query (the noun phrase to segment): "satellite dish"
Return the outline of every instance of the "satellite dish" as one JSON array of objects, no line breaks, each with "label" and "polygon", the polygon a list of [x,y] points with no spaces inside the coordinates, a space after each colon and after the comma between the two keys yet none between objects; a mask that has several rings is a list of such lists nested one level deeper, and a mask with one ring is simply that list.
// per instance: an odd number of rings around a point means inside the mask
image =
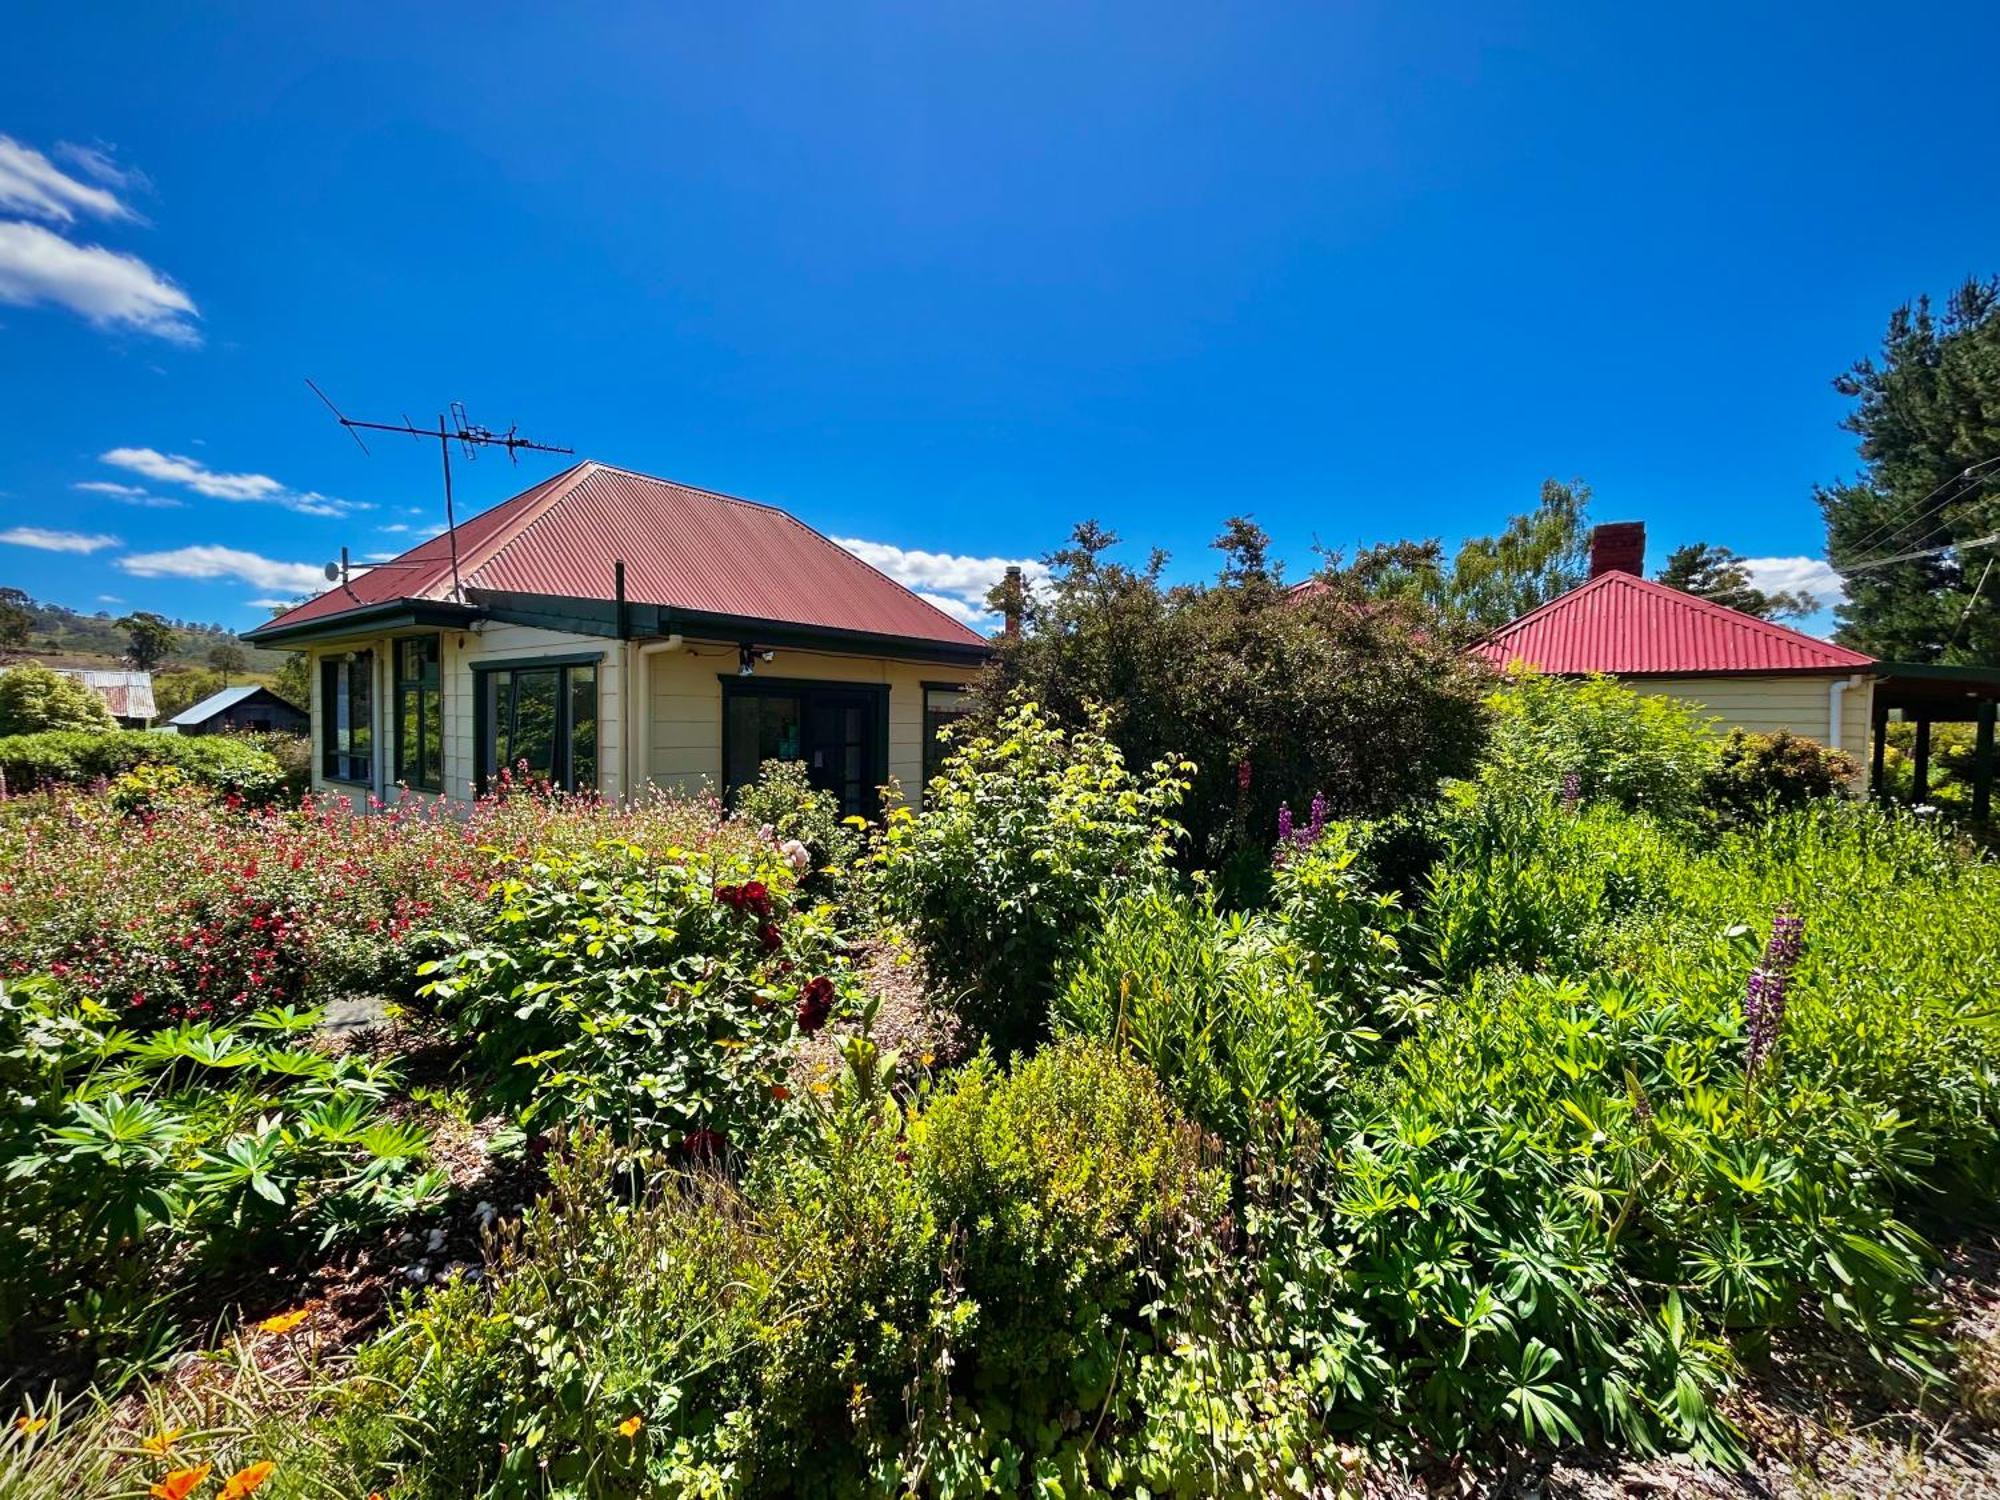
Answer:
[{"label": "satellite dish", "polygon": [[341,568],[338,562],[330,561],[324,565],[323,573],[328,582],[339,582],[341,577]]}]

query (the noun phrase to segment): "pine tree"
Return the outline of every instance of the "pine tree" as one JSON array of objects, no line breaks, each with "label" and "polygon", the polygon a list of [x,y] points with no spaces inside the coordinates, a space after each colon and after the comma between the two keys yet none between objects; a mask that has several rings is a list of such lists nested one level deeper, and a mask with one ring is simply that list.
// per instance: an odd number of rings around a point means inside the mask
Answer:
[{"label": "pine tree", "polygon": [[1750,615],[1773,620],[1802,617],[1816,612],[1820,601],[1808,591],[1767,591],[1757,588],[1743,559],[1729,548],[1697,542],[1674,549],[1655,581]]},{"label": "pine tree", "polygon": [[[1826,523],[1829,558],[1844,578],[1847,598],[1837,611],[1842,642],[1889,660],[2000,665],[2000,544],[1966,545],[2000,531],[2000,278],[1969,281],[1950,296],[1940,317],[1925,297],[1891,315],[1878,360],[1864,359],[1835,381],[1835,388],[1858,403],[1842,424],[1858,436],[1863,471],[1850,482],[1820,487],[1815,493]],[[1861,564],[1938,547],[1950,550],[1874,568]]]}]

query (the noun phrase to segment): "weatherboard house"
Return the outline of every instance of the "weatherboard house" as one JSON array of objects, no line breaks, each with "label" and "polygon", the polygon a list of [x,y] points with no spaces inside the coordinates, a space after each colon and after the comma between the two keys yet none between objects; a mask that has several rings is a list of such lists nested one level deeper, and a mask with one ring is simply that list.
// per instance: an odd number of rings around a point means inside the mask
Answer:
[{"label": "weatherboard house", "polygon": [[1973,813],[1982,820],[1989,815],[1994,764],[1995,701],[2000,698],[2000,671],[1888,662],[1643,578],[1645,535],[1642,522],[1600,524],[1592,533],[1588,581],[1493,632],[1474,648],[1498,668],[1520,663],[1558,676],[1611,675],[1639,691],[1691,702],[1728,727],[1763,733],[1787,731],[1853,755],[1871,786],[1881,787],[1887,724],[1892,713],[1915,722],[1915,800],[1925,798],[1931,723],[1967,720],[1978,724]]},{"label": "weatherboard house", "polygon": [[938,727],[964,709],[964,685],[989,656],[988,640],[780,509],[592,462],[582,462],[248,632],[254,644],[309,653],[315,790],[345,795],[358,807],[408,796],[474,799],[509,771],[614,799],[657,789],[734,791],[768,758],[795,760],[851,814],[872,811],[878,787],[892,779],[914,800],[934,763]]}]

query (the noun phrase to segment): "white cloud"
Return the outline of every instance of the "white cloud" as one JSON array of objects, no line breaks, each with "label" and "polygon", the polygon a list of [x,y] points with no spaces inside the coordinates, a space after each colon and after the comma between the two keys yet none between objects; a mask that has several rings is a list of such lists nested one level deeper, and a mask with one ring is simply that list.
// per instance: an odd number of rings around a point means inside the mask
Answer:
[{"label": "white cloud", "polygon": [[119,538],[106,534],[84,534],[23,525],[0,532],[0,543],[55,552],[87,555],[119,544]]},{"label": "white cloud", "polygon": [[[64,172],[43,153],[0,134],[0,209],[62,224],[73,223],[80,212],[102,219],[137,219],[136,215],[108,189],[80,181]],[[100,153],[89,153],[95,159],[109,165]],[[87,153],[89,148],[71,148],[70,152]]]},{"label": "white cloud", "polygon": [[1008,566],[1020,566],[1030,586],[1047,577],[1047,568],[1034,560],[968,556],[931,552],[853,538],[835,538],[836,543],[974,629],[991,628],[996,618],[986,607],[986,595],[1002,580]]},{"label": "white cloud", "polygon": [[306,596],[303,595],[291,598],[257,598],[244,601],[244,607],[265,610],[289,609],[299,603]]},{"label": "white cloud", "polygon": [[162,483],[180,485],[206,497],[234,502],[270,503],[302,514],[325,517],[342,517],[373,506],[329,497],[313,491],[297,491],[268,475],[253,472],[231,473],[214,470],[197,459],[144,447],[118,447],[100,454],[100,461]]},{"label": "white cloud", "polygon": [[102,495],[119,503],[141,508],[163,509],[184,507],[186,502],[176,498],[154,494],[142,488],[109,481],[83,481],[72,484],[72,488],[81,492]]},{"label": "white cloud", "polygon": [[97,602],[108,604],[121,604],[125,602],[122,596],[118,596],[109,594],[101,594],[97,596]]},{"label": "white cloud", "polygon": [[93,245],[77,245],[39,225],[18,221],[0,221],[0,301],[26,307],[45,302],[69,308],[100,328],[126,328],[190,346],[201,342],[194,324],[200,313],[189,295],[137,256]]},{"label": "white cloud", "polygon": [[57,143],[54,154],[94,179],[111,187],[127,191],[149,190],[152,184],[146,174],[136,168],[122,167],[115,160],[115,147],[100,143],[88,146],[66,141]]},{"label": "white cloud", "polygon": [[1844,588],[1839,574],[1824,560],[1802,556],[1783,557],[1743,558],[1742,563],[1755,587],[1765,590],[1802,591],[1812,594],[1824,607],[1844,600]]},{"label": "white cloud", "polygon": [[403,523],[394,523],[376,527],[376,530],[381,533],[390,534],[408,533],[414,529],[410,525]]},{"label": "white cloud", "polygon": [[319,593],[326,587],[323,568],[309,563],[278,561],[250,552],[218,545],[192,545],[168,551],[132,554],[117,559],[117,565],[126,572],[143,577],[174,577],[198,580],[233,579],[273,593],[288,591],[303,595]]}]

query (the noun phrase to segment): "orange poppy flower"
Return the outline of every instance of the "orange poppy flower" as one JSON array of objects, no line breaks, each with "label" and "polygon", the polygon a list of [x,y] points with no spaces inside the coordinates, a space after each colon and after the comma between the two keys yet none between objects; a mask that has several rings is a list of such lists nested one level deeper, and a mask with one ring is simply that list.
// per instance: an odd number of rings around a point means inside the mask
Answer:
[{"label": "orange poppy flower", "polygon": [[310,1315],[310,1308],[301,1307],[292,1311],[266,1318],[257,1325],[259,1329],[267,1333],[278,1334],[289,1333],[307,1320]]},{"label": "orange poppy flower", "polygon": [[185,1430],[184,1428],[163,1428],[143,1440],[141,1445],[145,1452],[154,1456],[163,1456],[172,1449],[175,1443]]},{"label": "orange poppy flower", "polygon": [[261,1461],[241,1469],[227,1480],[217,1500],[244,1500],[265,1483],[277,1466],[272,1461]]},{"label": "orange poppy flower", "polygon": [[642,1418],[635,1414],[618,1424],[617,1429],[618,1434],[628,1439],[634,1439],[643,1426]]},{"label": "orange poppy flower", "polygon": [[159,1482],[151,1486],[150,1493],[154,1500],[183,1500],[205,1481],[212,1471],[213,1465],[205,1463],[197,1467],[180,1469],[170,1472]]},{"label": "orange poppy flower", "polygon": [[13,1425],[16,1431],[29,1437],[48,1427],[49,1418],[26,1415],[17,1415],[14,1420]]}]

